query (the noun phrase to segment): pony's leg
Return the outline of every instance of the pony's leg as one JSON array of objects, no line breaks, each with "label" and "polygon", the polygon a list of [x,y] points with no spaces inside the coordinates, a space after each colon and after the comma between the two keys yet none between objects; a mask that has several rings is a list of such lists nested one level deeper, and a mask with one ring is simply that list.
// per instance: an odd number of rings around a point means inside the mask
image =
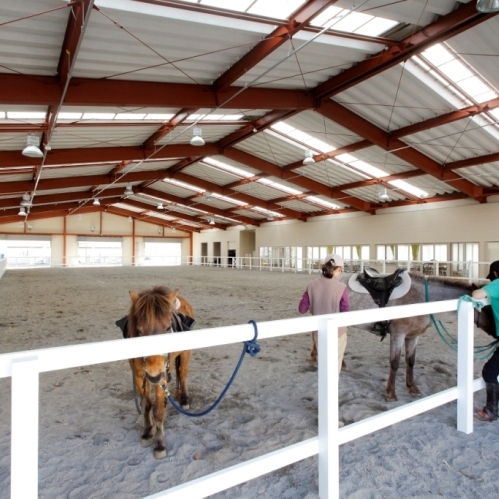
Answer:
[{"label": "pony's leg", "polygon": [[416,348],[418,341],[418,336],[410,339],[406,338],[405,340],[406,356],[406,385],[410,394],[414,397],[418,397],[422,395],[414,380],[414,368],[416,353]]},{"label": "pony's leg", "polygon": [[191,355],[191,351],[182,351],[178,356],[175,363],[176,367],[176,374],[177,398],[180,402],[181,407],[185,409],[189,409],[189,400],[187,383],[187,379],[189,368],[188,368]]},{"label": "pony's leg", "polygon": [[399,366],[401,353],[402,351],[402,346],[404,342],[404,336],[398,334],[392,329],[390,337],[390,371],[389,378],[387,383],[386,392],[384,398],[388,401],[393,401],[397,400],[395,386],[396,373],[397,373]]},{"label": "pony's leg", "polygon": [[318,352],[317,348],[318,332],[313,330],[312,335],[312,339],[313,343],[310,355],[309,363],[317,363],[317,358]]},{"label": "pony's leg", "polygon": [[154,433],[153,437],[154,447],[154,457],[158,459],[165,458],[167,453],[166,451],[164,427],[164,423],[166,408],[166,394],[163,388],[158,384],[154,384],[154,406],[153,410],[154,420]]},{"label": "pony's leg", "polygon": [[145,383],[145,390],[144,387],[144,382],[145,374],[142,363],[142,359],[132,359],[129,361],[132,369],[135,374],[134,382],[139,398],[144,401],[144,411],[143,415],[144,427],[141,437],[141,445],[145,447],[150,446],[153,442],[153,435],[152,431],[153,425],[151,415],[151,408],[152,406],[150,398],[149,383]]}]

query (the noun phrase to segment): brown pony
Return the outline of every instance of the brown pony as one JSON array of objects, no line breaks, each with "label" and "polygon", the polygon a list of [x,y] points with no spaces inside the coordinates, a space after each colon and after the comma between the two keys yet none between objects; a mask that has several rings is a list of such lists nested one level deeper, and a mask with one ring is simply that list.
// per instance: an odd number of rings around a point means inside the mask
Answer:
[{"label": "brown pony", "polygon": [[[144,429],[141,436],[141,444],[145,447],[154,443],[154,457],[163,458],[167,455],[164,439],[164,421],[167,399],[166,389],[169,380],[170,372],[170,366],[175,365],[176,371],[176,397],[183,408],[189,408],[187,385],[188,366],[191,354],[190,350],[167,354],[155,355],[147,357],[130,359],[130,365],[134,375],[134,382],[141,400],[145,402],[143,410],[144,420]],[[132,302],[127,322],[128,337],[135,337],[169,333],[179,321],[177,312],[193,317],[193,309],[186,299],[178,295],[178,288],[173,291],[164,286],[157,286],[151,289],[137,293],[130,291],[130,295]]]},{"label": "brown pony", "polygon": [[[414,377],[414,369],[417,344],[420,336],[429,328],[432,323],[429,315],[418,316],[396,319],[390,322],[390,370],[384,398],[388,401],[397,400],[395,385],[395,379],[400,363],[402,352],[405,345],[406,375],[406,386],[410,394],[415,397],[421,396],[421,392],[417,386]],[[471,295],[472,290],[477,288],[467,281],[453,279],[446,277],[426,277],[421,274],[410,272],[411,286],[407,294],[397,299],[390,300],[386,306],[394,306],[457,299],[464,295]],[[479,312],[475,310],[474,319],[475,324],[485,332],[495,337],[495,324],[490,305]],[[370,295],[356,292],[349,289],[349,302],[351,311],[372,309],[377,307]],[[313,363],[317,362],[317,332],[312,332],[313,343],[310,359]],[[455,319],[457,312],[448,312],[435,315],[437,320]],[[356,328],[366,331],[371,331],[373,323],[355,325]],[[341,275],[340,279],[343,283],[347,284],[352,274],[347,273]]]}]

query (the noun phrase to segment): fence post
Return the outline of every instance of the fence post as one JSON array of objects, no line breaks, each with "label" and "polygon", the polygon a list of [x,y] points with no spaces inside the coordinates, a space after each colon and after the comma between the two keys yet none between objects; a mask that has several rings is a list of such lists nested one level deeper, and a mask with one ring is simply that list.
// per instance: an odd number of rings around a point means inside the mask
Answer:
[{"label": "fence post", "polygon": [[39,383],[38,360],[36,356],[12,361],[12,368],[11,447],[11,498],[38,499],[38,451],[39,397]]},{"label": "fence post", "polygon": [[474,310],[472,304],[468,302],[461,302],[458,313],[458,337],[457,370],[457,386],[458,390],[457,405],[457,430],[468,434],[473,432],[473,366],[474,322]]},{"label": "fence post", "polygon": [[318,397],[319,427],[318,431],[319,441],[319,498],[324,499],[335,499],[339,497],[339,452],[338,429],[338,327],[335,319],[319,320],[318,339]]}]

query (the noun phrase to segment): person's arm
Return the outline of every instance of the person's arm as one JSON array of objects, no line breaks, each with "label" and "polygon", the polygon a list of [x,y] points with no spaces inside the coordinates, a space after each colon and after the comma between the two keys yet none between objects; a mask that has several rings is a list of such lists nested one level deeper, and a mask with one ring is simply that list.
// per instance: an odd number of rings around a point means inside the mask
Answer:
[{"label": "person's arm", "polygon": [[481,288],[473,291],[472,296],[472,298],[477,300],[487,298],[488,296],[486,292],[483,288]]},{"label": "person's arm", "polygon": [[310,306],[310,302],[307,290],[306,290],[303,295],[300,301],[298,308],[299,313],[301,314],[305,314],[309,310]]},{"label": "person's arm", "polygon": [[345,288],[345,289],[342,296],[340,300],[340,312],[346,312],[350,311],[349,299],[348,294],[348,288]]}]

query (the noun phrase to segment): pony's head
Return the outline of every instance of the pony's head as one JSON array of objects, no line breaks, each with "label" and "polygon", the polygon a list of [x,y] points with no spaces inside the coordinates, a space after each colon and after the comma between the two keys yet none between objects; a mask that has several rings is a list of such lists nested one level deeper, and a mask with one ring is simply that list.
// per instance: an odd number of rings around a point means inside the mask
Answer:
[{"label": "pony's head", "polygon": [[[167,333],[171,331],[173,315],[175,310],[175,302],[178,292],[178,288],[173,291],[164,286],[157,286],[149,290],[143,291],[137,294],[133,291],[129,291],[132,302],[128,318],[128,333],[129,337],[148,336]],[[144,369],[145,375],[151,383],[160,383],[165,377],[165,355],[155,355],[143,358],[142,364]]]}]

